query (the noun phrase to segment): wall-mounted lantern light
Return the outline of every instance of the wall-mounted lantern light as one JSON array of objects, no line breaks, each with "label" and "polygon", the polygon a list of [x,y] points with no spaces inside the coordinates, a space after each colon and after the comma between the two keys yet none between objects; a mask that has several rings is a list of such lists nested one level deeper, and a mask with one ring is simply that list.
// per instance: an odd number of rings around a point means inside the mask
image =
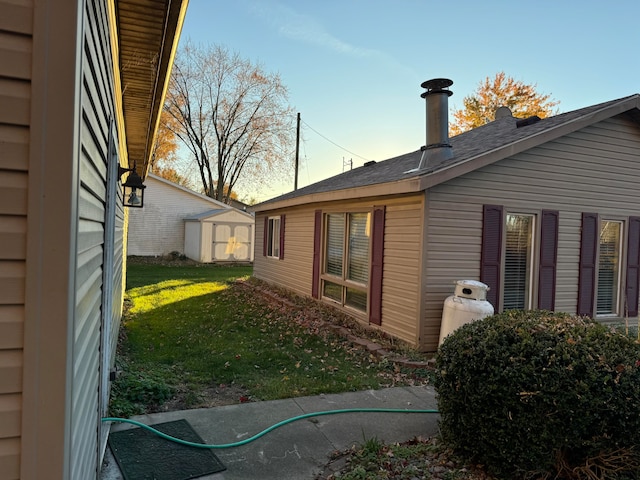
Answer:
[{"label": "wall-mounted lantern light", "polygon": [[135,167],[130,169],[119,166],[119,170],[118,170],[120,178],[126,173],[129,172],[126,181],[122,183],[123,191],[123,205],[127,207],[138,208],[142,208],[144,200],[144,190],[146,187],[143,183],[141,178],[136,172]]}]

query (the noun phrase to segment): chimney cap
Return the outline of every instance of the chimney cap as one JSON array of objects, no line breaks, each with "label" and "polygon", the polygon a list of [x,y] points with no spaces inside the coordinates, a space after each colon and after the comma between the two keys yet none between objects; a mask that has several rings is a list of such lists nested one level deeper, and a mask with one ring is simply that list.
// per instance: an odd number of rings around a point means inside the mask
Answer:
[{"label": "chimney cap", "polygon": [[446,88],[452,85],[453,81],[449,79],[443,78],[437,78],[429,80],[422,83],[421,86],[422,88],[431,89],[439,89]]},{"label": "chimney cap", "polygon": [[449,97],[454,93],[447,89],[453,84],[452,80],[444,78],[437,78],[429,80],[422,83],[421,87],[428,90],[420,95],[423,99],[428,95],[435,93],[446,93]]}]

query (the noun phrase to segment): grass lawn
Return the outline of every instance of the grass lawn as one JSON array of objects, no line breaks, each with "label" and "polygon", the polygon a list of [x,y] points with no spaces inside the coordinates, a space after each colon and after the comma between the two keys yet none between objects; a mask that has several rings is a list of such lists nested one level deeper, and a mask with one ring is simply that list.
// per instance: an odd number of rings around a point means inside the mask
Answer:
[{"label": "grass lawn", "polygon": [[111,415],[125,416],[161,410],[198,407],[219,404],[376,388],[405,382],[411,384],[427,380],[412,373],[401,372],[388,362],[380,361],[363,349],[321,328],[309,318],[329,310],[314,302],[302,301],[293,309],[235,281],[250,278],[252,267],[129,264],[127,274],[127,308],[124,316],[117,362],[123,372],[113,385]]}]

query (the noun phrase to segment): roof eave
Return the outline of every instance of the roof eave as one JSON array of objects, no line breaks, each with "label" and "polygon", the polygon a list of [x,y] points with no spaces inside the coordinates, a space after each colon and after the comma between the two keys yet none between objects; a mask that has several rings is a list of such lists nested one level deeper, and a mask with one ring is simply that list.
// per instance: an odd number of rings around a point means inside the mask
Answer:
[{"label": "roof eave", "polygon": [[271,211],[286,208],[315,203],[323,203],[337,201],[342,201],[374,197],[392,195],[398,195],[418,192],[422,190],[420,178],[416,177],[412,177],[403,180],[364,186],[360,187],[355,187],[339,190],[309,194],[273,202],[268,202],[251,207],[249,210],[257,213],[267,211]]},{"label": "roof eave", "polygon": [[116,0],[117,6],[119,69],[122,88],[122,106],[129,158],[129,168],[136,166],[138,174],[145,178],[149,168],[161,111],[168,86],[171,71],[187,9],[188,0],[165,0],[162,4],[162,8],[156,8],[146,0]]}]

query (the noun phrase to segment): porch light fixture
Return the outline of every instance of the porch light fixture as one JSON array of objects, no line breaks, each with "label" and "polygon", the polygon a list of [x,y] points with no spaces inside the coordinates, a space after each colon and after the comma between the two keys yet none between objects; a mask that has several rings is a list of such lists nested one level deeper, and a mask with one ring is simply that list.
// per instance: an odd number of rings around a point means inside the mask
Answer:
[{"label": "porch light fixture", "polygon": [[146,187],[143,183],[141,178],[137,173],[135,167],[130,169],[119,166],[118,172],[120,179],[125,173],[129,172],[126,181],[122,183],[123,191],[123,204],[125,207],[138,208],[142,208],[144,199],[144,190]]}]

